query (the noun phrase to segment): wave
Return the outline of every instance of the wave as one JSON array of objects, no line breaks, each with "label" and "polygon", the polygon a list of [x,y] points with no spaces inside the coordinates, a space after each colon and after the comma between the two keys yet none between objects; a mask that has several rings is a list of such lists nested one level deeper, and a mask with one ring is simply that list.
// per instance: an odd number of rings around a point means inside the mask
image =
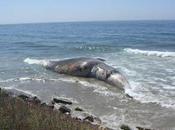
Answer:
[{"label": "wave", "polygon": [[60,78],[62,77],[56,78],[44,78],[40,77],[42,78],[32,77],[18,77],[20,78],[15,78],[4,80],[0,80],[0,83],[4,83],[8,82],[6,83],[13,82],[26,82],[30,81],[43,82],[43,83],[48,82],[58,82],[62,81],[60,82],[74,83],[82,85],[84,89],[89,88],[93,88],[93,92],[100,94],[104,96],[112,97],[117,96],[119,95],[117,93],[113,92],[107,88],[108,87],[101,85],[103,84],[97,83],[92,83],[89,81],[88,81],[74,77],[68,77]]},{"label": "wave", "polygon": [[137,49],[127,48],[125,48],[124,51],[126,51],[128,53],[135,54],[139,54],[147,56],[151,56],[164,57],[175,57],[175,52],[170,52],[166,51],[168,52],[164,51],[165,52],[161,51],[149,51]]},{"label": "wave", "polygon": [[35,64],[45,66],[46,66],[51,62],[48,60],[41,60],[35,59],[27,58],[23,61],[26,63],[31,64]]},{"label": "wave", "polygon": [[28,58],[24,59],[24,62],[30,64],[35,64],[44,66],[48,66],[51,62],[52,61],[58,61],[61,59],[41,59],[43,60],[39,59]]},{"label": "wave", "polygon": [[[125,93],[132,97],[136,100],[141,102],[142,103],[153,103],[158,104],[163,107],[168,108],[170,108],[175,109],[175,104],[174,100],[168,97],[163,96],[161,95],[157,95],[153,94],[150,90],[141,83],[133,81],[129,81],[130,85],[130,87],[126,86],[125,89]],[[167,86],[164,87],[164,89],[174,90],[173,87],[167,85]]]},{"label": "wave", "polygon": [[17,90],[15,91],[20,92],[28,95],[33,97],[38,95],[35,94],[30,91],[26,90],[24,90],[17,88],[10,86],[12,87],[3,87],[3,89],[8,90]]}]

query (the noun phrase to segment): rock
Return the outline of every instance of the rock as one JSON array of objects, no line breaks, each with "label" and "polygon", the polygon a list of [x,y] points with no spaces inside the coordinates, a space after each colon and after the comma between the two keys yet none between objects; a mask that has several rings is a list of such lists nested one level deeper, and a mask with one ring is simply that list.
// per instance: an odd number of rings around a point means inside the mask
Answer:
[{"label": "rock", "polygon": [[131,130],[131,128],[127,125],[123,124],[119,127],[123,130]]},{"label": "rock", "polygon": [[40,104],[41,103],[40,99],[39,99],[35,96],[34,95],[33,99],[36,104]]},{"label": "rock", "polygon": [[78,107],[77,108],[76,106],[75,111],[82,111],[84,110]]},{"label": "rock", "polygon": [[96,58],[101,61],[105,61],[107,60],[100,58]]},{"label": "rock", "polygon": [[35,96],[33,97],[28,99],[29,102],[35,104],[41,104],[41,101]]},{"label": "rock", "polygon": [[79,83],[78,79],[77,81],[76,79],[75,83]]},{"label": "rock", "polygon": [[29,97],[23,94],[17,96],[25,101],[26,101],[30,98]]},{"label": "rock", "polygon": [[94,122],[94,120],[93,116],[88,116],[86,117],[82,120],[87,121]]},{"label": "rock", "polygon": [[151,129],[139,127],[135,127],[139,130],[151,130]]},{"label": "rock", "polygon": [[45,103],[41,103],[41,107],[46,107],[48,105]]},{"label": "rock", "polygon": [[71,111],[71,109],[70,109],[65,106],[61,106],[59,109],[60,112],[65,113],[70,113]]},{"label": "rock", "polygon": [[54,104],[51,104],[41,103],[41,107],[49,108],[50,109],[54,109]]},{"label": "rock", "polygon": [[54,109],[54,103],[52,102],[46,105],[48,106],[48,107],[52,109]]},{"label": "rock", "polygon": [[133,99],[133,97],[128,94],[126,94],[126,98],[127,97],[131,99]]},{"label": "rock", "polygon": [[100,118],[96,117],[94,117],[94,122],[97,124],[101,124],[102,122]]},{"label": "rock", "polygon": [[67,101],[60,99],[53,98],[53,102],[56,103],[61,103],[67,105],[65,104],[72,105],[72,102],[71,101]]}]

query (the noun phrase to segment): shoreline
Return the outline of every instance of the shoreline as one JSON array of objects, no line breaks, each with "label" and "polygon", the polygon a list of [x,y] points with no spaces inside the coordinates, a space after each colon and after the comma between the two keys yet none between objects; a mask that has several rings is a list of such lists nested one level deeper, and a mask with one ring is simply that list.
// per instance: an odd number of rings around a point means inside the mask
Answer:
[{"label": "shoreline", "polygon": [[[40,130],[46,130],[50,129],[55,130],[61,129],[59,130],[68,130],[68,129],[72,130],[76,129],[77,130],[115,130],[101,125],[101,120],[97,117],[91,116],[93,115],[88,115],[82,119],[75,117],[72,116],[71,113],[73,111],[81,112],[84,111],[82,108],[77,106],[74,110],[70,109],[68,105],[72,105],[72,101],[54,98],[53,98],[50,103],[42,102],[37,96],[26,94],[22,92],[17,93],[4,89],[0,88],[0,107],[2,111],[0,113],[0,129],[4,130],[7,129],[21,130],[25,129],[25,130],[29,129],[29,130],[33,129]],[[153,129],[145,128],[137,126],[138,127],[134,128],[131,127],[126,124],[122,124],[119,129],[122,130],[155,130]],[[55,104],[59,106],[59,108],[55,108]],[[47,124],[49,122],[52,124]]]},{"label": "shoreline", "polygon": [[[102,127],[102,126],[95,124],[90,123],[92,122],[93,118],[87,117],[83,120],[76,117],[72,117],[70,113],[70,109],[64,105],[61,105],[61,106],[58,110],[54,108],[54,104],[47,104],[43,102],[35,96],[33,97],[28,96],[24,94],[18,95],[14,95],[14,93],[8,91],[0,88],[0,106],[1,110],[0,115],[0,129],[5,130],[5,129],[24,130],[29,130],[33,129],[40,130],[46,130],[50,129],[55,130],[61,129],[59,130],[69,130],[67,129],[76,130],[110,130],[112,129]],[[81,111],[80,107],[79,109],[77,108],[78,111]]]}]

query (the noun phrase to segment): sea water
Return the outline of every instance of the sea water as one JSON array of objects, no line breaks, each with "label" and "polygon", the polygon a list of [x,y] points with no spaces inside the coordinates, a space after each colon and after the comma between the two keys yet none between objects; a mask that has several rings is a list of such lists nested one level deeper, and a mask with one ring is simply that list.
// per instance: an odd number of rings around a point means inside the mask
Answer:
[{"label": "sea water", "polygon": [[[7,89],[11,89],[38,96],[44,101],[49,101],[54,97],[66,98],[71,100],[75,103],[73,107],[80,106],[88,113],[98,117],[102,120],[102,124],[115,129],[124,123],[134,127],[137,126],[142,126],[160,129],[175,129],[175,43],[175,21],[112,21],[110,22],[78,22],[56,23],[19,24],[9,25],[0,25],[0,87]],[[130,86],[126,86],[124,92],[103,82],[92,79],[81,78],[57,74],[45,69],[44,66],[48,64],[50,60],[61,60],[74,57],[84,57],[103,58],[107,64],[111,65],[125,75],[129,82]],[[128,98],[126,94],[134,98],[132,99]]]}]

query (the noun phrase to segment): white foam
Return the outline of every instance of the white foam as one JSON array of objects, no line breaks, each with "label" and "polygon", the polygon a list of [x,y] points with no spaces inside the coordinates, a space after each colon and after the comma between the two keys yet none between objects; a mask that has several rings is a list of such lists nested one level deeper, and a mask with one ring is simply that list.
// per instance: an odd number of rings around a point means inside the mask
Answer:
[{"label": "white foam", "polygon": [[146,56],[150,56],[165,57],[175,57],[175,52],[170,52],[166,51],[168,52],[164,51],[165,52],[161,51],[149,51],[137,49],[125,48],[124,51],[128,52],[126,53],[137,54],[141,54]]},{"label": "white foam", "polygon": [[5,83],[15,81],[17,80],[14,78],[9,78],[11,79],[1,80],[0,79],[0,83]]},{"label": "white foam", "polygon": [[20,89],[10,86],[12,87],[3,87],[3,89],[10,90],[16,90],[16,91],[24,93],[31,96],[37,96],[30,91]]},{"label": "white foam", "polygon": [[57,79],[49,79],[55,81],[60,81],[73,83],[77,83],[83,85],[81,86],[86,86],[82,88],[93,88],[94,89],[93,92],[100,94],[104,96],[110,96],[115,97],[113,96],[118,96],[118,94],[114,92],[113,92],[106,87],[107,86],[100,85],[97,83],[91,83],[87,81],[81,80],[74,78],[61,78]]},{"label": "white foam", "polygon": [[18,79],[21,81],[31,80],[31,78],[29,77],[22,77]]},{"label": "white foam", "polygon": [[[130,87],[125,87],[125,93],[129,95],[135,99],[136,100],[140,101],[142,103],[155,103],[161,105],[163,107],[167,107],[167,108],[169,107],[175,109],[175,104],[174,100],[171,99],[167,97],[164,96],[166,95],[156,95],[151,92],[148,88],[140,83],[132,81],[130,81]],[[166,89],[170,89],[170,87],[166,86]],[[173,89],[172,87],[171,89]]]},{"label": "white foam", "polygon": [[31,64],[35,64],[39,65],[46,66],[50,63],[50,60],[41,60],[35,59],[27,58],[23,61],[26,63]]},{"label": "white foam", "polygon": [[117,114],[113,113],[113,114],[102,116],[100,118],[104,124],[108,126],[110,128],[115,129],[120,126],[120,125],[122,121],[121,116],[120,118]]}]

